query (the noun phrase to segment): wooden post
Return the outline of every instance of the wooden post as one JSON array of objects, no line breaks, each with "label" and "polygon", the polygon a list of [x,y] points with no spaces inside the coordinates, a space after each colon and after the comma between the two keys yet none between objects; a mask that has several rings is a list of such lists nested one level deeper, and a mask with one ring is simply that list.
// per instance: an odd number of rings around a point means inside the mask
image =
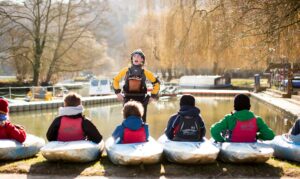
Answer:
[{"label": "wooden post", "polygon": [[287,98],[291,98],[291,97],[293,90],[292,82],[293,76],[293,65],[290,66],[292,67],[288,69],[288,78],[287,93]]},{"label": "wooden post", "polygon": [[11,88],[10,86],[9,89],[9,98],[12,99]]}]

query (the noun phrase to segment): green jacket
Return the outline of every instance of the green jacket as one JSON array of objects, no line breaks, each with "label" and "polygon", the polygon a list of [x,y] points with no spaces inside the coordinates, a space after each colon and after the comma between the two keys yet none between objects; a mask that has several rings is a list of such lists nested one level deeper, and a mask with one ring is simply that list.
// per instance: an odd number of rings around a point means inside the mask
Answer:
[{"label": "green jacket", "polygon": [[226,140],[221,134],[221,132],[228,130],[232,131],[234,129],[237,120],[244,121],[251,119],[254,117],[257,119],[257,125],[258,129],[257,134],[257,139],[266,140],[271,140],[273,139],[275,135],[273,131],[266,124],[262,119],[261,117],[257,116],[254,115],[254,113],[248,110],[242,110],[240,111],[234,112],[236,113],[226,115],[223,119],[211,126],[210,130],[212,138],[216,141],[221,142],[227,141]]}]

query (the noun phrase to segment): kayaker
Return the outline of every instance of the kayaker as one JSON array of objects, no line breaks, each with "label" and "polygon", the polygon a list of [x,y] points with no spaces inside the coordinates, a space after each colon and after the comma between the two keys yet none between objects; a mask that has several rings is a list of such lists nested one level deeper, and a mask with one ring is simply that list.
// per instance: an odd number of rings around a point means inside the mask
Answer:
[{"label": "kayaker", "polygon": [[148,141],[149,133],[148,124],[144,123],[142,119],[143,113],[144,110],[142,105],[140,102],[134,101],[133,100],[126,103],[125,104],[122,111],[124,120],[121,125],[117,126],[112,135],[116,142],[117,143],[125,144],[128,143],[135,143],[144,142]]},{"label": "kayaker", "polygon": [[250,110],[251,106],[250,103],[250,99],[247,95],[243,94],[235,95],[234,102],[234,111],[230,114],[225,115],[225,117],[218,122],[212,125],[210,129],[211,135],[214,140],[218,142],[256,142],[257,139],[264,140],[272,140],[275,135],[272,129],[268,127],[261,117],[257,116]]},{"label": "kayaker", "polygon": [[0,98],[0,139],[10,139],[15,140],[21,143],[22,143],[25,141],[26,137],[26,133],[23,126],[18,125],[16,124],[12,124],[9,120],[9,104],[7,100],[3,98]]},{"label": "kayaker", "polygon": [[165,132],[166,136],[171,140],[178,141],[202,141],[203,137],[205,136],[206,130],[204,123],[200,114],[200,109],[195,106],[195,98],[191,95],[183,95],[180,100],[180,108],[177,114],[172,115],[169,120]]},{"label": "kayaker", "polygon": [[293,126],[290,130],[289,133],[289,137],[292,141],[296,143],[300,143],[300,118],[297,120],[296,121]]},{"label": "kayaker", "polygon": [[97,129],[90,120],[83,115],[83,108],[81,100],[81,96],[75,93],[69,93],[64,99],[64,107],[60,107],[58,117],[56,117],[50,126],[47,132],[47,137],[48,141],[70,141],[85,140],[89,140],[98,143],[102,141],[102,136]]}]

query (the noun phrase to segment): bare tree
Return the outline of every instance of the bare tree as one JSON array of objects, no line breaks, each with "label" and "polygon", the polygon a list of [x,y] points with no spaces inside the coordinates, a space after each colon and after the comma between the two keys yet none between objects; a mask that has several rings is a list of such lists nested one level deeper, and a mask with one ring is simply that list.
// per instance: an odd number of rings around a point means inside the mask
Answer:
[{"label": "bare tree", "polygon": [[[83,39],[91,39],[96,38],[89,32],[90,28],[96,28],[100,25],[106,24],[105,20],[101,18],[102,14],[108,10],[108,7],[103,3],[99,4],[93,9],[82,1],[75,3],[69,0],[67,4],[61,2],[57,5],[58,17],[55,21],[56,27],[53,36],[57,39],[53,39],[54,48],[52,58],[48,61],[50,62],[44,82],[47,83],[50,81],[53,74],[64,71],[68,71],[71,70],[67,66],[67,70],[63,67],[68,65],[68,61],[66,54],[69,52],[77,53],[74,51],[74,47],[77,43],[77,48],[76,50],[83,53],[83,49],[87,46],[80,46],[80,42]],[[93,67],[91,66],[96,64],[90,60],[96,60],[91,57],[86,57],[75,62],[80,65],[72,70],[77,71]],[[83,59],[85,60],[84,66],[83,63]]]},{"label": "bare tree", "polygon": [[[48,83],[54,74],[65,70],[57,66],[63,66],[64,60],[68,61],[66,56],[68,52],[72,51],[74,46],[83,38],[94,38],[92,34],[89,31],[91,26],[96,27],[104,21],[98,15],[107,10],[105,6],[105,1],[100,1],[103,3],[97,5],[98,9],[93,9],[91,5],[86,1],[82,0],[78,1],[70,1],[32,0],[27,0],[20,4],[10,1],[0,4],[0,15],[1,19],[5,19],[8,23],[2,25],[8,29],[1,34],[6,34],[13,28],[22,29],[23,33],[28,39],[25,44],[19,44],[19,48],[24,46],[31,51],[25,53],[22,51],[18,50],[19,54],[15,54],[15,56],[22,56],[31,64],[32,68],[33,84],[38,85],[41,80]],[[11,46],[5,50],[9,50],[16,47]],[[23,58],[19,58],[20,61]]]}]

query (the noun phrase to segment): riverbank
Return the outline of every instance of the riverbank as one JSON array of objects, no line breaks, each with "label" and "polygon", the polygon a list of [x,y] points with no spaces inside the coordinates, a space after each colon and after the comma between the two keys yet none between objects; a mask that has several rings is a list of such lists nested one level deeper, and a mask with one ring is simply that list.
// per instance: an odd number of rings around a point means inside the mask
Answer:
[{"label": "riverbank", "polygon": [[174,164],[164,160],[160,164],[150,165],[128,166],[118,166],[111,163],[105,155],[100,160],[88,163],[74,163],[52,162],[48,162],[39,154],[35,157],[30,159],[11,162],[0,162],[0,173],[12,173],[32,175],[47,176],[52,178],[52,176],[72,177],[73,178],[77,176],[95,176],[118,177],[163,177],[203,177],[208,178],[225,177],[229,178],[237,177],[241,178],[250,177],[270,177],[274,178],[283,177],[287,177],[300,178],[300,167],[299,163],[289,162],[272,158],[265,163],[259,164],[235,164],[225,163],[218,161],[216,163],[204,165],[184,165]]},{"label": "riverbank", "polygon": [[267,93],[263,92],[259,92],[261,93],[251,93],[251,96],[258,99],[263,102],[272,106],[285,112],[290,114],[290,115],[294,116],[295,120],[298,117],[300,117],[300,105],[299,101],[289,98],[276,97]]}]

